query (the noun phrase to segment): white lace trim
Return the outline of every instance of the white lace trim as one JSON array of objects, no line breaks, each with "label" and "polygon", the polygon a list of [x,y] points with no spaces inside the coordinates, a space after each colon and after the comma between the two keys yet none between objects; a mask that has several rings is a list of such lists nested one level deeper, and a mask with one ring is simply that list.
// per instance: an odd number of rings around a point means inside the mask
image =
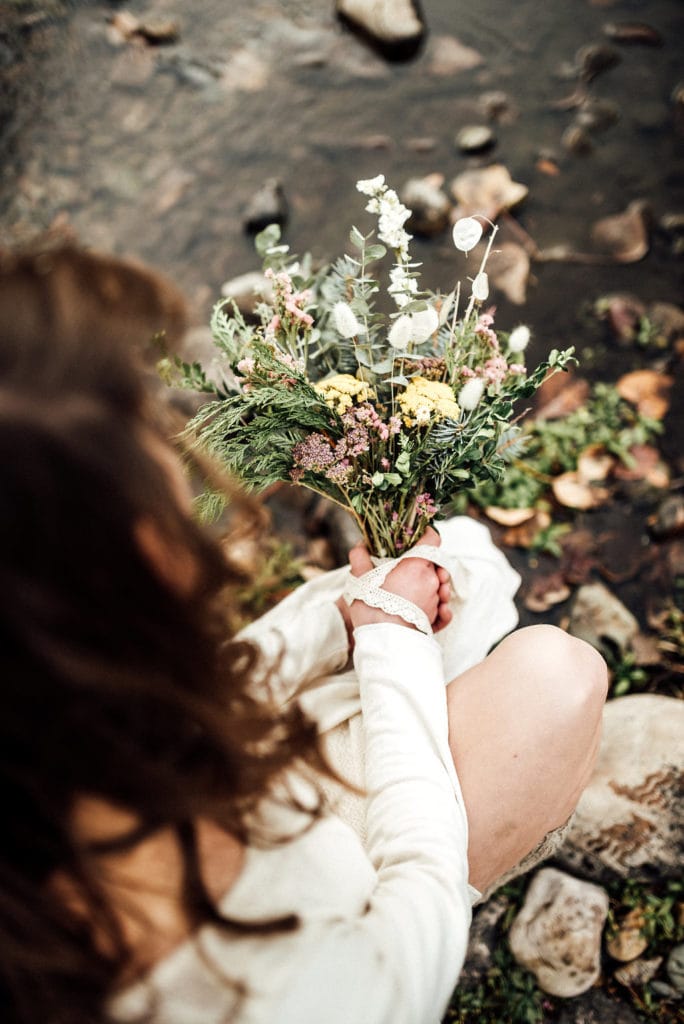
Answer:
[{"label": "white lace trim", "polygon": [[451,573],[454,560],[438,547],[427,545],[418,545],[394,559],[373,559],[377,566],[360,577],[349,576],[343,595],[349,605],[355,600],[360,600],[369,606],[400,617],[428,636],[433,632],[431,624],[425,613],[416,604],[401,596],[382,589],[382,585],[387,576],[400,561],[407,558],[422,558],[441,566]]}]

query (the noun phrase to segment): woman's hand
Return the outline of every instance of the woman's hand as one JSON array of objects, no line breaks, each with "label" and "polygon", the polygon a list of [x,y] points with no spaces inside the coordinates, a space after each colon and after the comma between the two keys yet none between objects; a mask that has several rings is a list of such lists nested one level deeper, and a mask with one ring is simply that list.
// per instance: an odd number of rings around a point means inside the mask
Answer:
[{"label": "woman's hand", "polygon": [[[449,602],[451,591],[448,571],[427,560],[412,558],[401,561],[388,575],[383,584],[383,589],[401,596],[418,605],[426,615],[435,631],[444,628],[452,618]],[[398,616],[390,615],[379,609],[372,608],[359,601],[355,601],[348,607],[344,599],[340,599],[338,605],[349,628],[379,622],[388,622],[402,625],[407,628],[416,628]],[[367,549],[361,544],[351,549],[349,556],[352,574],[358,577],[371,570],[373,566]],[[423,544],[439,546],[441,539],[435,530],[429,527],[418,545]]]}]

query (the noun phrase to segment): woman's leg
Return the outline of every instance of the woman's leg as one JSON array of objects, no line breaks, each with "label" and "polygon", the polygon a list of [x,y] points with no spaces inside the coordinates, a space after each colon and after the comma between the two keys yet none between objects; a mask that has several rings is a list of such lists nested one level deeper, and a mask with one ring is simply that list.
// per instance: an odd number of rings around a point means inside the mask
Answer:
[{"label": "woman's leg", "polygon": [[564,823],[574,809],[594,767],[600,738],[601,716],[607,690],[606,663],[591,646],[552,626],[533,626],[519,630],[505,638],[485,660],[452,681],[447,688],[450,744],[468,812],[470,881],[479,891],[486,889],[530,852],[548,832]]}]

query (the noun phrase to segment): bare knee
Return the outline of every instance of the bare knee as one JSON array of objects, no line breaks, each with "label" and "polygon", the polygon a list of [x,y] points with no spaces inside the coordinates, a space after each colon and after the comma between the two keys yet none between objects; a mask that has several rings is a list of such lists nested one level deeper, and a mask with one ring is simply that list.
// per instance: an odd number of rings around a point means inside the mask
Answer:
[{"label": "bare knee", "polygon": [[514,677],[518,683],[532,689],[545,702],[565,715],[581,714],[592,718],[599,717],[607,695],[608,679],[606,663],[598,651],[587,643],[552,625],[537,625],[520,629],[506,638],[499,647],[510,662]]}]

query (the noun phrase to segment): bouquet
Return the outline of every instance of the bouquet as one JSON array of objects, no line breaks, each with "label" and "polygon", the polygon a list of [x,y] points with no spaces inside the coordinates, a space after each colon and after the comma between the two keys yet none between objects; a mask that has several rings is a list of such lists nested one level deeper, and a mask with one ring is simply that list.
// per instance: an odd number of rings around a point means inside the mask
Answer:
[{"label": "bouquet", "polygon": [[[519,440],[515,402],[535,391],[549,373],[567,367],[574,350],[554,351],[529,374],[522,355],[531,335],[526,325],[505,333],[494,330],[494,309],[486,307],[489,287],[486,266],[497,228],[484,218],[464,217],[453,225],[454,246],[466,255],[482,240],[484,223],[490,231],[483,255],[468,285],[444,295],[423,289],[408,249],[411,238],[404,226],[411,213],[381,176],[356,183],[367,200],[366,210],[377,217],[377,232],[350,231],[351,254],[315,271],[310,256],[294,260],[274,224],[255,239],[264,261],[265,289],[251,323],[229,299],[217,303],[211,320],[217,352],[212,382],[198,366],[178,362],[182,384],[216,394],[188,424],[188,433],[250,487],[261,490],[279,480],[298,484],[344,507],[355,519],[371,554],[395,557],[416,543],[435,516],[446,513],[459,494],[483,481],[500,479]],[[392,257],[384,293],[376,269],[390,250]],[[208,505],[216,508],[216,496],[209,495]]]}]

